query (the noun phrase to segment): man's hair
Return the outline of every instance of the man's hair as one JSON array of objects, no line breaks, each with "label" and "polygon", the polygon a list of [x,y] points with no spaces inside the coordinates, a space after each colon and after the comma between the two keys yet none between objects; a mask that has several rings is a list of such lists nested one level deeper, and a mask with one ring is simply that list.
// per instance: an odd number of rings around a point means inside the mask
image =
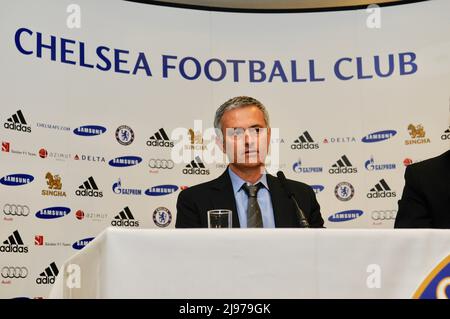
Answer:
[{"label": "man's hair", "polygon": [[264,105],[260,102],[254,98],[247,96],[239,96],[230,99],[221,105],[217,110],[215,114],[214,123],[215,128],[222,132],[221,120],[225,112],[235,109],[247,106],[251,106],[253,105],[259,108],[263,113],[264,117],[267,127],[269,127],[269,116],[267,111]]}]

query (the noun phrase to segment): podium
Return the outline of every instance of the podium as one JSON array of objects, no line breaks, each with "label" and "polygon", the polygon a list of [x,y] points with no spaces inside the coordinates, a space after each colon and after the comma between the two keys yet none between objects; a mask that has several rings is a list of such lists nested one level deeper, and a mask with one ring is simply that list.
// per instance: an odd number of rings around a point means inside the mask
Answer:
[{"label": "podium", "polygon": [[285,229],[157,229],[129,230],[117,228],[108,228],[83,249],[64,263],[50,294],[50,298],[130,298],[185,299],[189,298],[214,299],[343,298],[409,298],[418,297],[438,265],[450,261],[450,230],[423,230],[413,229],[391,230]]}]

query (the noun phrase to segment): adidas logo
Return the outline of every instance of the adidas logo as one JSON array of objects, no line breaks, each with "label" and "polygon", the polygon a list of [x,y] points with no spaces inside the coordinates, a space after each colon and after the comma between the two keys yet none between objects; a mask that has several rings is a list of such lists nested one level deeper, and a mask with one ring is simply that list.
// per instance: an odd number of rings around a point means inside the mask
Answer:
[{"label": "adidas logo", "polygon": [[387,198],[396,197],[396,192],[391,190],[391,189],[384,179],[381,179],[369,192],[367,195],[368,198]]},{"label": "adidas logo", "polygon": [[25,132],[30,133],[31,131],[31,127],[27,125],[27,123],[25,119],[21,110],[19,110],[9,118],[7,120],[4,124],[4,128],[8,129]]},{"label": "adidas logo", "polygon": [[15,230],[3,243],[0,247],[0,252],[4,252],[23,253],[28,253],[28,246],[25,246],[23,241],[18,231],[19,230]]},{"label": "adidas logo", "polygon": [[353,167],[353,166],[349,160],[346,155],[344,155],[334,164],[333,164],[329,171],[330,174],[342,174],[353,173],[357,173],[357,168]]},{"label": "adidas logo", "polygon": [[150,137],[148,141],[146,142],[147,146],[151,146],[168,147],[173,147],[174,143],[171,141],[163,128],[160,128],[154,135]]},{"label": "adidas logo", "polygon": [[79,189],[75,192],[77,196],[102,197],[103,197],[103,192],[99,191],[97,186],[92,176],[91,175],[83,184],[79,186]]},{"label": "adidas logo", "polygon": [[127,205],[120,213],[115,216],[111,223],[112,226],[133,227],[139,227],[139,221],[135,220],[135,219],[130,210],[128,206]]},{"label": "adidas logo", "polygon": [[36,283],[39,284],[54,284],[55,282],[55,277],[58,275],[59,271],[54,261],[48,267],[46,267],[44,271],[40,273],[39,277],[36,279]]},{"label": "adidas logo", "polygon": [[192,162],[188,164],[187,163],[186,168],[183,169],[183,174],[200,175],[209,175],[210,173],[209,169],[206,169],[204,164],[200,158],[199,156],[196,156],[194,160],[190,161]]},{"label": "adidas logo", "polygon": [[303,134],[298,137],[291,146],[291,149],[318,149],[319,147],[318,143],[314,143],[314,141],[310,134],[306,130]]},{"label": "adidas logo", "polygon": [[450,140],[450,126],[448,129],[443,132],[445,133],[441,135],[441,139],[444,140]]}]

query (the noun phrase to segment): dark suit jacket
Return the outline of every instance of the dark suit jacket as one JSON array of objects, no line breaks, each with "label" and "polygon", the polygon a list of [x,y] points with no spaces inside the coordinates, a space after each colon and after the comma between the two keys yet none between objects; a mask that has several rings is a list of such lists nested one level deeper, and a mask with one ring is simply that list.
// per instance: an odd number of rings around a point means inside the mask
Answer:
[{"label": "dark suit jacket", "polygon": [[399,208],[395,222],[395,228],[450,228],[450,151],[449,151],[437,157],[413,164],[407,167],[405,173],[405,184],[401,200],[398,202]]},{"label": "dark suit jacket", "polygon": [[[190,187],[180,192],[177,203],[177,213],[176,228],[208,228],[207,215],[207,211],[213,209],[228,209],[232,211],[232,225],[234,229],[240,227],[231,179],[227,169],[221,176],[211,181]],[[278,179],[267,173],[267,180],[273,208],[274,212],[275,227],[299,227],[299,220],[293,202],[287,195]],[[311,227],[323,227],[324,222],[321,216],[320,207],[316,199],[315,193],[310,186],[300,182],[288,180],[298,202],[305,215],[309,222]]]}]

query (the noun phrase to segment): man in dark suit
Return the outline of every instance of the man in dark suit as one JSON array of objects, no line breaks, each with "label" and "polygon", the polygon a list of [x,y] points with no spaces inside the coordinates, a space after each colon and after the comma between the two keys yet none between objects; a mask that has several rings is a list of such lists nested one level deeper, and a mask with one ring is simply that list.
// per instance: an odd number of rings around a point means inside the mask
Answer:
[{"label": "man in dark suit", "polygon": [[395,228],[450,228],[450,150],[439,156],[417,163],[407,166],[405,173],[405,184],[402,197],[398,202],[399,208],[395,222]]},{"label": "man in dark suit", "polygon": [[[232,211],[232,226],[236,228],[251,228],[300,227],[299,217],[293,202],[288,196],[280,180],[266,172],[264,164],[270,141],[270,130],[268,114],[263,104],[253,98],[243,96],[230,99],[218,108],[216,113],[214,123],[218,137],[217,142],[222,151],[228,156],[230,163],[226,171],[216,179],[183,190],[178,196],[176,228],[208,228],[208,220],[207,211],[215,209],[227,209]],[[311,187],[303,183],[291,180],[286,180],[292,190],[311,227],[323,227],[323,221],[315,194]]]}]

